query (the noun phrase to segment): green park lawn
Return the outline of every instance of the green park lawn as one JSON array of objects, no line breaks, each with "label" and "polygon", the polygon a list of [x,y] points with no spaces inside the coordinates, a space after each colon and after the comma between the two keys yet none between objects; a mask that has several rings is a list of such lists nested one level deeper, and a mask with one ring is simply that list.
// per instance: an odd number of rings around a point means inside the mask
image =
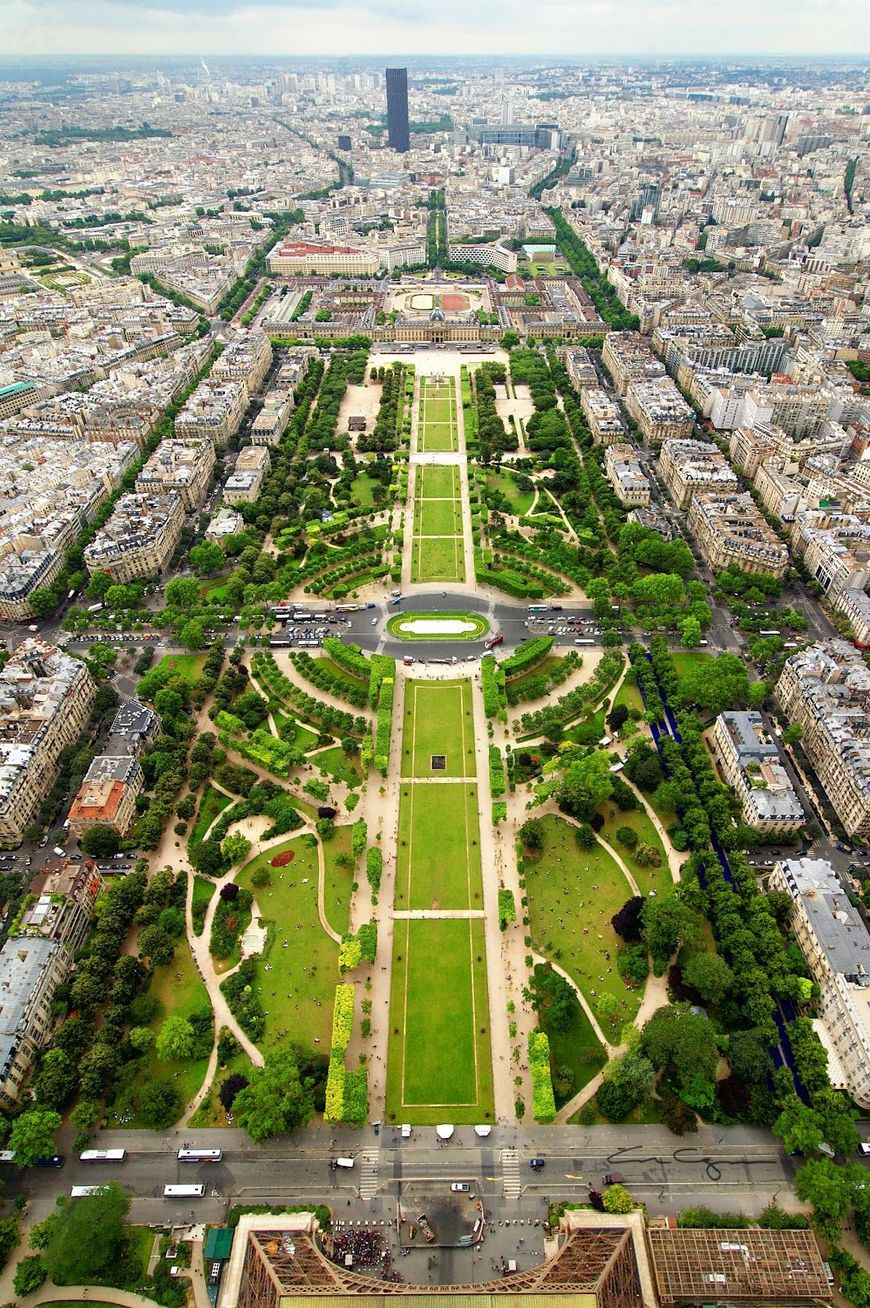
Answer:
[{"label": "green park lawn", "polygon": [[202,925],[196,930],[197,921],[204,922],[204,917],[215,891],[214,883],[208,878],[204,876],[195,875],[193,880],[192,897],[192,911],[195,931],[196,935],[202,935]]},{"label": "green park lawn", "polygon": [[[268,942],[257,968],[259,996],[267,1019],[262,1044],[265,1049],[281,1040],[295,1041],[316,1052],[315,1037],[319,1037],[322,1052],[328,1052],[335,984],[339,981],[337,945],[320,926],[317,905],[318,865],[315,837],[303,835],[269,848],[248,863],[235,878],[239,885],[253,890],[259,910],[268,929]],[[281,868],[270,867],[270,861],[278,852],[294,851],[294,861]],[[269,872],[269,886],[252,887],[251,877],[260,866]]]},{"label": "green park lawn", "polygon": [[482,908],[481,865],[479,839],[477,786],[457,781],[452,784],[403,784],[400,806],[395,905],[400,910]]},{"label": "green park lawn", "polygon": [[552,655],[547,657],[537,664],[530,671],[519,676],[510,678],[508,684],[513,689],[522,690],[528,685],[539,680],[542,676],[546,676],[551,670],[561,665],[564,660],[562,656]]},{"label": "green park lawn", "polygon": [[[568,1020],[556,1026],[550,1019],[548,1006],[539,1015],[540,1028],[548,1035],[550,1045],[551,1067],[554,1074],[554,1081],[560,1088],[555,1095],[558,1109],[581,1090],[601,1069],[607,1060],[605,1052],[594,1031],[591,1023],[576,997],[572,997]],[[534,970],[537,978],[550,970],[547,965],[537,964]]]},{"label": "green park lawn", "polygon": [[371,509],[374,504],[374,490],[381,484],[366,473],[360,473],[352,480],[350,491],[351,502],[363,509]]},{"label": "green park lawn", "polygon": [[[628,988],[620,977],[615,957],[621,942],[610,925],[610,919],[631,895],[631,888],[615,861],[599,844],[589,851],[581,850],[575,838],[575,827],[557,816],[543,816],[544,849],[534,857],[526,856],[522,862],[533,946],[543,957],[558,962],[584,994],[604,1031],[616,1041],[621,1024],[634,1018],[642,993]],[[609,995],[619,1002],[613,1020],[602,1006],[602,996]]]},{"label": "green park lawn", "polygon": [[305,726],[286,714],[275,708],[270,700],[270,709],[277,728],[289,723],[294,722],[293,737],[287,736],[287,742],[306,754],[316,743],[318,735],[314,729]]},{"label": "green park lawn", "polygon": [[707,652],[697,651],[689,651],[685,652],[672,652],[671,657],[675,670],[681,678],[700,664],[710,661],[713,656]]},{"label": "green park lawn", "polygon": [[[192,1099],[203,1083],[209,1057],[159,1060],[153,1045],[142,1061],[129,1066],[133,1075],[129,1078],[122,1072],[114,1106],[107,1114],[109,1127],[119,1124],[114,1119],[132,1114],[132,1119],[126,1124],[135,1129],[145,1127],[137,1111],[138,1095],[147,1087],[159,1082],[165,1082],[177,1089],[183,1107]],[[174,957],[169,964],[155,968],[147,993],[158,1001],[158,1009],[149,1026],[155,1037],[165,1019],[170,1016],[186,1018],[201,1010],[211,1010],[208,994],[195,965],[187,942],[183,937],[176,945]]]},{"label": "green park lawn", "polygon": [[206,785],[202,796],[194,825],[189,838],[190,844],[197,844],[203,840],[208,829],[212,823],[232,801],[229,797],[216,790],[211,785]]},{"label": "green park lawn", "polygon": [[199,676],[205,663],[205,655],[199,654],[173,654],[163,656],[154,667],[162,669],[167,668],[192,684]]},{"label": "green park lawn", "polygon": [[338,866],[337,861],[341,855],[351,855],[352,827],[347,825],[335,828],[332,838],[324,842],[324,909],[329,924],[340,935],[348,933],[351,891],[355,870]]},{"label": "green park lawn", "polygon": [[645,710],[642,697],[637,686],[627,675],[615,698],[614,707],[618,705],[626,707],[630,711],[635,708],[642,714]]},{"label": "green park lawn", "polygon": [[344,687],[355,693],[362,688],[367,689],[366,682],[358,678],[327,656],[319,656],[320,664],[330,675],[339,686]]},{"label": "green park lawn", "polygon": [[421,388],[420,417],[425,424],[438,423],[450,423],[455,421],[455,401],[452,387],[444,388],[427,388]]},{"label": "green park lawn", "polygon": [[412,554],[412,580],[416,582],[435,581],[465,581],[465,574],[463,540],[461,536],[444,538],[430,537],[414,537]]},{"label": "green park lawn", "polygon": [[[471,700],[471,686],[468,680],[436,682],[411,681],[408,685],[404,704],[402,756],[402,776],[424,778],[473,776],[475,772],[474,741]],[[433,755],[445,755],[445,767],[441,770],[433,769],[431,763]]]},{"label": "green park lawn", "polygon": [[388,1121],[423,1124],[491,1122],[494,1109],[483,921],[465,919],[401,919],[395,923],[390,1010],[390,1029],[386,1110]]},{"label": "green park lawn", "polygon": [[514,479],[509,473],[488,471],[486,475],[486,483],[489,488],[503,494],[510,504],[512,512],[520,516],[528,514],[532,506],[535,496],[535,492],[521,490]]},{"label": "green park lawn", "polygon": [[452,465],[420,465],[417,469],[416,496],[417,500],[430,499],[459,499],[461,482],[458,468]]},{"label": "green park lawn", "polygon": [[358,785],[362,779],[362,770],[358,757],[347,755],[341,747],[337,745],[309,755],[309,761],[317,768],[325,772],[334,780],[341,781],[352,788]]},{"label": "green park lawn", "polygon": [[[657,894],[662,894],[673,885],[669,867],[662,841],[645,809],[640,808],[624,813],[610,800],[599,806],[599,813],[605,817],[605,825],[600,833],[620,855],[635,879],[642,894],[648,894],[650,890],[655,890]],[[662,862],[659,867],[641,866],[635,858],[635,851],[624,847],[616,838],[616,830],[627,826],[638,834],[638,843],[646,844],[658,852]]]},{"label": "green park lawn", "polygon": [[448,422],[432,422],[428,421],[421,427],[419,444],[421,452],[427,453],[454,452],[458,449],[458,437],[456,424]]},{"label": "green park lawn", "polygon": [[415,536],[453,536],[462,534],[461,503],[455,499],[423,499],[416,502],[414,530]]}]

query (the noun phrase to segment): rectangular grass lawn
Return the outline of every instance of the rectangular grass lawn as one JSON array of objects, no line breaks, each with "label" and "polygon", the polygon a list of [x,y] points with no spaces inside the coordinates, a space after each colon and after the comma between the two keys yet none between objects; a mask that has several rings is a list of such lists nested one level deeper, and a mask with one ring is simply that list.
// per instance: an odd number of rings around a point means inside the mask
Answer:
[{"label": "rectangular grass lawn", "polygon": [[422,426],[420,444],[421,451],[429,453],[446,452],[454,452],[458,447],[458,438],[455,424],[443,422],[427,422]]},{"label": "rectangular grass lawn", "polygon": [[448,1120],[455,1123],[484,1122],[493,1117],[493,1092],[483,922],[475,919],[403,919],[395,924],[390,1011],[390,1034],[387,1095],[387,1113],[390,1120],[424,1124]]},{"label": "rectangular grass lawn", "polygon": [[440,537],[461,535],[461,511],[459,501],[452,499],[426,499],[417,501],[415,517],[415,535],[426,536]]},{"label": "rectangular grass lawn", "polygon": [[[445,682],[409,682],[405,697],[402,751],[402,776],[424,778],[473,776],[475,772],[473,721],[471,715],[471,683],[465,679]],[[445,768],[433,770],[432,757],[436,755],[445,755]]]},{"label": "rectangular grass lawn", "polygon": [[452,389],[439,388],[433,392],[428,389],[422,393],[421,416],[426,422],[449,422],[455,419],[455,404]]},{"label": "rectangular grass lawn", "polygon": [[429,581],[464,581],[465,575],[463,540],[462,536],[448,537],[421,537],[414,538],[412,556],[412,580],[420,582]]},{"label": "rectangular grass lawn", "polygon": [[[615,958],[621,943],[609,921],[632,894],[629,883],[610,855],[598,844],[591,851],[581,850],[575,839],[575,827],[554,815],[543,816],[544,848],[537,857],[522,860],[532,939],[536,949],[547,959],[556,959],[583,992],[606,1034],[615,1039],[623,1023],[634,1019],[643,992],[630,989],[621,978]],[[603,994],[612,994],[620,1003],[616,1020],[611,1023],[599,1005]]]},{"label": "rectangular grass lawn", "polygon": [[475,784],[459,782],[452,784],[406,783],[401,791],[395,908],[403,910],[454,910],[483,908],[478,817],[478,790]]},{"label": "rectangular grass lawn", "polygon": [[416,495],[417,499],[434,499],[459,498],[460,492],[459,469],[452,465],[425,465],[418,465]]}]

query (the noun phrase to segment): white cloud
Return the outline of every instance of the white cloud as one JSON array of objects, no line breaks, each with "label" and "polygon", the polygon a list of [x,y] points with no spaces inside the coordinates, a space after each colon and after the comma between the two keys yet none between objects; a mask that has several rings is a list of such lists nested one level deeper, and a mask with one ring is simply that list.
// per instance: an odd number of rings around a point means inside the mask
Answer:
[{"label": "white cloud", "polygon": [[854,52],[870,45],[866,0],[734,0],[724,6],[704,0],[540,0],[532,7],[524,0],[367,0],[265,0],[251,5],[239,0],[5,0],[0,7],[0,48],[7,54],[87,53],[126,54],[183,54],[366,55],[388,51],[409,54],[591,54],[796,53],[816,54]]}]

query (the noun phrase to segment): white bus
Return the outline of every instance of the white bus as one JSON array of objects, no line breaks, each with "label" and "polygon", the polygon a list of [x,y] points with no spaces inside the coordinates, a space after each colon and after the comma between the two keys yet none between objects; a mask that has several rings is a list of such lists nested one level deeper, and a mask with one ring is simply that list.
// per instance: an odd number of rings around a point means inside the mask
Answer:
[{"label": "white bus", "polygon": [[540,613],[549,611],[549,606],[545,604],[531,604],[527,606],[529,614],[536,613]]},{"label": "white bus", "polygon": [[222,1160],[222,1149],[209,1149],[183,1148],[177,1151],[177,1158],[179,1162],[217,1162]]},{"label": "white bus", "polygon": [[163,1197],[203,1197],[205,1190],[205,1186],[201,1184],[188,1185],[182,1184],[168,1184],[164,1186]]},{"label": "white bus", "polygon": [[101,1162],[114,1163],[123,1162],[126,1157],[126,1150],[122,1149],[89,1149],[80,1154],[80,1161],[85,1162]]},{"label": "white bus", "polygon": [[105,1187],[100,1185],[75,1185],[70,1190],[71,1197],[85,1197],[96,1194],[101,1193]]}]

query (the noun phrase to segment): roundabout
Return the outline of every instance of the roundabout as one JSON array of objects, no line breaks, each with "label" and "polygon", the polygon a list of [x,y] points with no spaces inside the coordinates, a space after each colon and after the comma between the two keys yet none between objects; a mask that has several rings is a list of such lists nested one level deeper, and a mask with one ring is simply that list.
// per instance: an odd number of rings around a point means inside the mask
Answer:
[{"label": "roundabout", "polygon": [[405,641],[478,640],[489,631],[489,622],[480,615],[471,613],[437,612],[412,612],[393,615],[387,622],[387,630],[392,636]]}]

